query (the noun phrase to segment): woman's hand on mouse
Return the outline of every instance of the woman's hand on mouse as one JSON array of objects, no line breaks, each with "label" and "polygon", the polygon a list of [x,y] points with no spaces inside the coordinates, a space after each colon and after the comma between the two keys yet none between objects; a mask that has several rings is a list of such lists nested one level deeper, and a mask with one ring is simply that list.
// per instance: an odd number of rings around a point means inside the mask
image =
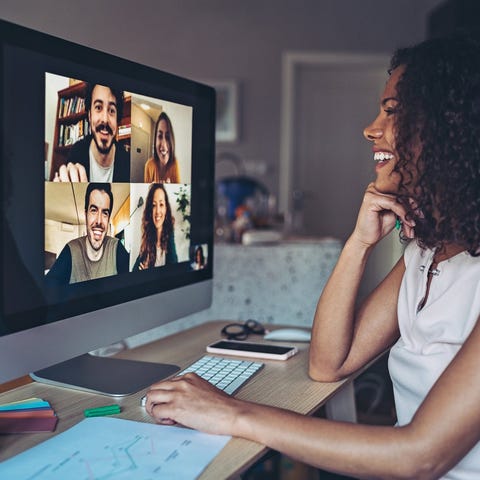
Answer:
[{"label": "woman's hand on mouse", "polygon": [[168,425],[176,423],[205,432],[215,434],[232,434],[238,409],[241,403],[223,392],[193,373],[189,373],[152,385],[146,397],[146,410],[157,423]]}]

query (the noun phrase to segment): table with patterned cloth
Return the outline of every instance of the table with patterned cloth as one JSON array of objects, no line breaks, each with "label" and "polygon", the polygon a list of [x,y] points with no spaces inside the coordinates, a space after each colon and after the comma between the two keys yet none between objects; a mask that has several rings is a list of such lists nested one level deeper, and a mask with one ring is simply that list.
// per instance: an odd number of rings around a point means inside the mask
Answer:
[{"label": "table with patterned cloth", "polygon": [[266,323],[310,327],[320,293],[337,261],[343,244],[337,239],[299,239],[268,245],[260,245],[216,244],[213,283],[213,296],[210,308],[146,332],[127,339],[128,346],[133,347],[211,320],[221,320],[243,321],[251,318]]}]

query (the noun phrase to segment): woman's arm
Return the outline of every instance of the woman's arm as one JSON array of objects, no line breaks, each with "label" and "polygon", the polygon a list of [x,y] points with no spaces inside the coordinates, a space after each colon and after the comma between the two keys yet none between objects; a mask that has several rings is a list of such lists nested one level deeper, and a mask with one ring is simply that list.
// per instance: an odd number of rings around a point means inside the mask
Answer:
[{"label": "woman's arm", "polygon": [[382,427],[335,422],[323,419],[307,417],[284,410],[237,400],[224,394],[194,374],[189,374],[153,386],[147,396],[147,411],[160,423],[170,424],[174,421],[193,428],[211,433],[232,435],[256,441],[306,463],[322,468],[358,478],[411,479],[421,480],[438,478],[456,465],[480,440],[480,372],[478,368],[480,347],[480,321],[458,354],[436,383],[409,425],[402,427]]},{"label": "woman's arm", "polygon": [[309,373],[312,378],[319,381],[335,381],[344,377],[355,371],[393,344],[399,335],[397,316],[397,304],[399,288],[405,269],[403,258],[400,258],[392,270],[376,289],[369,295],[357,312],[355,312],[355,301],[361,279],[359,271],[363,274],[365,260],[347,242],[333,273],[323,291],[316,311],[310,348],[310,358]]},{"label": "woman's arm", "polygon": [[146,183],[150,183],[155,182],[155,166],[154,162],[152,158],[149,158],[146,162],[144,166],[144,182]]},{"label": "woman's arm", "polygon": [[413,225],[405,219],[405,211],[394,196],[379,193],[371,183],[367,188],[353,233],[347,241],[334,270],[321,295],[315,315],[310,352],[310,374],[315,380],[332,381],[341,378],[360,368],[391,345],[398,338],[397,309],[398,293],[405,268],[402,258],[381,283],[367,298],[356,313],[355,308],[358,291],[369,255],[378,242],[393,230],[398,216],[404,221],[404,232],[408,237],[413,235]]},{"label": "woman's arm", "polygon": [[169,183],[181,183],[179,169],[179,165],[178,160],[176,157],[171,167],[168,172],[167,179]]},{"label": "woman's arm", "polygon": [[136,260],[132,269],[132,271],[143,270],[142,265],[140,261],[140,255],[139,255]]}]

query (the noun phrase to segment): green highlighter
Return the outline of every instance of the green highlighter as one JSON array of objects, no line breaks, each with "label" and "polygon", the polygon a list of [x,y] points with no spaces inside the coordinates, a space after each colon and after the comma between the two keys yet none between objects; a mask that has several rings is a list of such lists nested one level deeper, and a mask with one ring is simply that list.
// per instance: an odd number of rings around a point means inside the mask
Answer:
[{"label": "green highlighter", "polygon": [[111,405],[94,408],[84,410],[84,416],[88,418],[89,417],[105,416],[115,414],[121,413],[121,409],[119,405],[115,404]]}]

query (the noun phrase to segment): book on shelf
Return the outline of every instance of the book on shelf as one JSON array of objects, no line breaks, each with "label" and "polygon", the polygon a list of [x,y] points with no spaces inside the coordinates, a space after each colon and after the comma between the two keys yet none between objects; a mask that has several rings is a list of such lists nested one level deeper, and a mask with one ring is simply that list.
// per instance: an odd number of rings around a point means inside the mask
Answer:
[{"label": "book on shelf", "polygon": [[64,118],[72,115],[79,114],[85,111],[85,99],[82,97],[77,96],[73,97],[64,97],[60,98],[59,112],[58,117],[60,118]]},{"label": "book on shelf", "polygon": [[132,135],[131,134],[131,124],[126,124],[124,125],[120,125],[118,128],[118,136]]},{"label": "book on shelf", "polygon": [[59,127],[58,146],[61,147],[68,146],[72,145],[83,138],[90,133],[90,127],[87,119],[85,118],[73,124],[68,125],[60,124]]}]

